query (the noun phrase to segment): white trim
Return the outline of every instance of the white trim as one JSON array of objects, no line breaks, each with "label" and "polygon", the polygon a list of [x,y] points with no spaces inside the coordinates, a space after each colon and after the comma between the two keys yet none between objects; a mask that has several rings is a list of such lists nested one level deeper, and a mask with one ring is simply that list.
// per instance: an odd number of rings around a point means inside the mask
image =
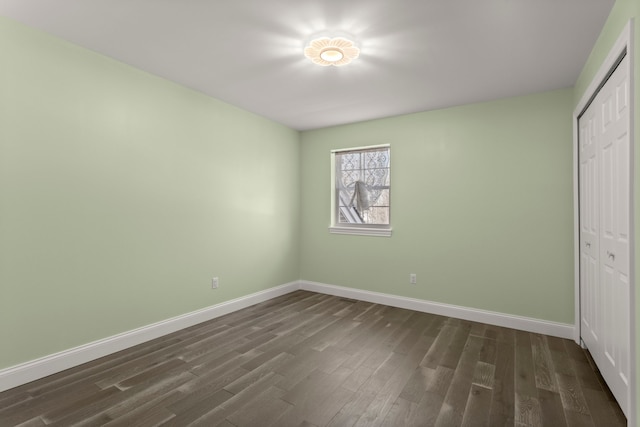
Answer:
[{"label": "white trim", "polygon": [[627,23],[594,77],[582,96],[573,113],[573,147],[574,151],[573,168],[574,190],[574,268],[575,332],[572,338],[581,345],[580,296],[580,285],[579,222],[579,197],[578,178],[579,174],[578,155],[578,119],[580,115],[587,107],[590,100],[605,80],[621,55],[625,50],[629,60],[630,98],[630,155],[631,159],[630,170],[631,177],[630,224],[631,234],[634,238],[630,240],[630,296],[629,300],[630,308],[630,371],[628,421],[628,426],[635,426],[638,418],[636,403],[637,390],[636,329],[636,300],[635,257],[635,195],[635,128],[634,124],[635,114],[635,67],[634,34],[633,36],[634,21],[632,17]]},{"label": "white trim", "polygon": [[512,315],[380,293],[308,281],[296,281],[215,305],[139,328],[8,368],[0,370],[0,392],[56,373],[168,334],[301,289],[314,292],[344,297],[418,311],[463,319],[565,338],[571,338],[574,329],[571,325]]},{"label": "white trim", "polygon": [[386,237],[390,237],[392,234],[392,228],[382,228],[360,227],[331,226],[329,228],[330,233],[334,234],[357,235],[369,236]]},{"label": "white trim", "polygon": [[564,338],[571,339],[574,333],[574,325],[561,323],[471,308],[388,294],[338,286],[302,280],[299,289],[380,304],[450,317],[478,322]]},{"label": "white trim", "polygon": [[[332,234],[373,236],[386,237],[392,237],[391,224],[361,224],[359,227],[358,224],[345,224],[338,221],[339,217],[338,208],[340,204],[338,200],[339,194],[336,188],[337,184],[336,175],[336,155],[345,152],[388,149],[390,154],[391,144],[381,144],[377,145],[336,149],[330,150],[330,160],[331,170],[330,174],[331,182],[331,196],[330,207],[331,211],[330,216],[331,223],[328,230]],[[391,171],[391,164],[389,164],[389,171]],[[389,214],[391,208],[389,206]]]},{"label": "white trim", "polygon": [[367,150],[373,150],[383,148],[390,148],[391,145],[387,143],[388,144],[384,144],[365,146],[355,147],[336,149],[332,149],[331,152],[333,154],[344,152],[354,151]]},{"label": "white trim", "polygon": [[0,392],[47,376],[145,342],[180,330],[236,311],[294,291],[299,289],[299,282],[296,281],[228,301],[122,333],[18,365],[0,370]]},{"label": "white trim", "polygon": [[575,325],[573,339],[577,344],[583,346],[581,339],[580,286],[580,233],[579,184],[579,160],[578,137],[578,117],[574,111],[573,122],[573,177],[574,233],[574,323]]},{"label": "white trim", "polygon": [[630,184],[630,191],[631,197],[630,204],[630,235],[634,237],[630,241],[630,299],[630,363],[630,387],[628,425],[633,426],[637,425],[639,421],[638,406],[637,406],[639,390],[637,366],[638,362],[637,341],[638,332],[636,328],[638,318],[636,306],[637,296],[636,266],[635,262],[636,256],[636,226],[635,222],[636,184],[636,134],[635,124],[636,110],[636,72],[635,61],[634,22],[633,17],[628,24],[628,40],[630,99],[630,121],[629,125],[630,139],[630,156],[632,160],[630,167],[630,174],[632,178]]}]

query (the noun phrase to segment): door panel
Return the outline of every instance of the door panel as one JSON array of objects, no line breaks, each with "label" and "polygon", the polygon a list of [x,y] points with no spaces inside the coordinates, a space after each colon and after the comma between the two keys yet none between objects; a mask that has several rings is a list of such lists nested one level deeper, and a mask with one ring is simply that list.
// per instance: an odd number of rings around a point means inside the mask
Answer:
[{"label": "door panel", "polygon": [[597,303],[600,299],[599,290],[597,286],[599,273],[598,260],[598,223],[599,209],[598,164],[596,158],[596,133],[597,127],[595,109],[590,109],[581,117],[579,130],[580,190],[580,222],[581,296],[581,324],[583,339],[589,348],[599,345],[601,322],[601,317],[597,315]]},{"label": "door panel", "polygon": [[603,346],[604,354],[607,359],[606,362],[614,366],[616,365],[616,342],[615,337],[616,333],[614,317],[615,316],[614,306],[614,281],[613,277],[615,273],[610,266],[605,265],[602,269],[601,281],[602,295],[602,304],[600,308],[604,317],[603,328],[606,332],[603,336]]},{"label": "door panel", "polygon": [[629,309],[630,287],[630,185],[629,88],[628,59],[624,58],[579,120],[579,142],[580,250],[581,336],[610,388],[624,412],[628,415],[630,366],[630,316]]}]

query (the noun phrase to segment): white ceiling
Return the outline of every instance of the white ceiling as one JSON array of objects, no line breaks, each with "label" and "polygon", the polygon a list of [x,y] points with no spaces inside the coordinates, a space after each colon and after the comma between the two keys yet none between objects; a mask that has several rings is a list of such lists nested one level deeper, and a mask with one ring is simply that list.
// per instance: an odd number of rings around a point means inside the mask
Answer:
[{"label": "white ceiling", "polygon": [[[240,107],[298,130],[305,130],[568,87],[574,84],[616,0],[183,0],[0,0],[0,14]],[[315,35],[349,35],[361,49],[360,57],[345,67],[322,67],[315,65],[303,56],[304,44]]]}]

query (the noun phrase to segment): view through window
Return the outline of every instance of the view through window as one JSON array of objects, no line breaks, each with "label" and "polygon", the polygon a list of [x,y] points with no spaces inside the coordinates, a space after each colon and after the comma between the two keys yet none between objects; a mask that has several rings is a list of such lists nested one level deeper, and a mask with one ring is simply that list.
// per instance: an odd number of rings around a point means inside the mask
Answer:
[{"label": "view through window", "polygon": [[343,225],[347,224],[359,226],[374,225],[390,225],[390,146],[382,146],[353,150],[339,151],[335,153],[336,183],[335,193],[336,199],[336,208],[335,217],[338,224]]}]

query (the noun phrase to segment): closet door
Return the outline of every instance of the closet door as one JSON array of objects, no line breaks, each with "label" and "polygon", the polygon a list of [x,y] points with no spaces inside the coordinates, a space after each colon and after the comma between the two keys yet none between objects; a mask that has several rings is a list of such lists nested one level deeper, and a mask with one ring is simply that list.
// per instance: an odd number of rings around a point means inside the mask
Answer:
[{"label": "closet door", "polygon": [[600,213],[599,204],[599,186],[596,136],[598,127],[596,109],[593,102],[580,119],[579,126],[580,196],[580,270],[581,330],[582,338],[588,348],[597,348],[600,344],[600,332],[602,328],[602,319],[598,314],[600,297],[599,278],[599,217]]},{"label": "closet door", "polygon": [[630,283],[630,157],[629,67],[628,59],[624,58],[601,89],[579,121],[580,167],[580,250],[581,336],[610,388],[624,412],[628,415],[630,366],[630,315],[629,311]]},{"label": "closet door", "polygon": [[600,172],[600,238],[599,247],[600,271],[603,323],[603,339],[604,365],[599,367],[621,406],[625,410],[628,403],[629,376],[630,332],[629,302],[630,294],[630,229],[629,224],[630,180],[629,95],[628,60],[624,59],[598,94],[601,119],[600,134],[598,138]]}]

